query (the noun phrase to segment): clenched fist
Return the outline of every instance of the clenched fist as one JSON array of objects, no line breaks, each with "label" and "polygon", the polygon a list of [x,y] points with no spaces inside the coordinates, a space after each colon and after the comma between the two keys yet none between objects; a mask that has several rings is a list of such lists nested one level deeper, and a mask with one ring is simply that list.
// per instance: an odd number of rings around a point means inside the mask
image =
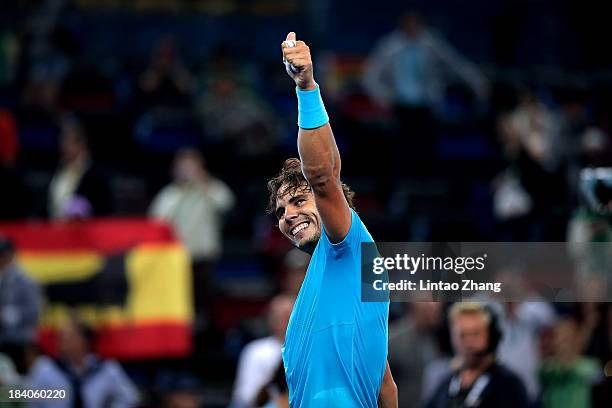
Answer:
[{"label": "clenched fist", "polygon": [[282,47],[283,61],[289,64],[287,67],[287,72],[301,90],[311,90],[316,88],[316,84],[314,80],[313,71],[313,66],[309,47],[302,41],[296,41],[296,35],[294,32],[290,32],[281,46]]}]

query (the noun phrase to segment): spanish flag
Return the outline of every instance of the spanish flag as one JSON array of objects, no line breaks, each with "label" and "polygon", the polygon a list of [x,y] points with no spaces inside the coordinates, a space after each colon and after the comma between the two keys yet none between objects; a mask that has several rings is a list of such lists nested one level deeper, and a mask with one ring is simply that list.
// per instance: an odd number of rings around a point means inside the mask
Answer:
[{"label": "spanish flag", "polygon": [[0,233],[11,238],[17,248],[18,262],[43,288],[45,301],[40,327],[40,342],[44,351],[51,354],[56,352],[56,328],[69,310],[74,310],[98,332],[96,349],[101,355],[122,360],[180,357],[188,355],[193,347],[191,330],[193,317],[191,271],[188,255],[167,224],[145,219],[100,219],[65,223],[0,223]]}]

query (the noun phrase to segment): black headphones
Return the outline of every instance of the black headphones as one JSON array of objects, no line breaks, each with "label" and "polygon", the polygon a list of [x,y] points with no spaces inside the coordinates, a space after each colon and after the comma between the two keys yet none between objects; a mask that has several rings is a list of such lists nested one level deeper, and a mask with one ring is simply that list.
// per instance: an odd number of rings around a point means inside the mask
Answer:
[{"label": "black headphones", "polygon": [[502,339],[503,334],[499,325],[499,320],[497,315],[489,305],[486,305],[482,308],[489,317],[489,337],[487,351],[489,353],[495,353]]}]

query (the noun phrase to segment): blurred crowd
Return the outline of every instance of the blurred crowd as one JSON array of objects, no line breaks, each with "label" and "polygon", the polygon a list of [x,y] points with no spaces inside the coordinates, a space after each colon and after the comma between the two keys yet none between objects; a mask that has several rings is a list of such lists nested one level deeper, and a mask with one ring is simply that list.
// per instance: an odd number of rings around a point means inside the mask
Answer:
[{"label": "blurred crowd", "polygon": [[[296,156],[296,106],[291,85],[275,52],[299,7],[256,16],[278,37],[264,56],[244,42],[209,41],[205,52],[194,52],[194,45],[162,28],[152,30],[135,14],[126,29],[137,33],[141,24],[148,29],[147,54],[119,55],[87,42],[95,26],[103,26],[113,13],[99,15],[96,1],[29,1],[0,6],[5,12],[0,38],[0,221],[71,223],[99,217],[138,216],[168,221],[191,256],[194,288],[194,355],[181,362],[123,363],[102,359],[91,349],[95,332],[75,315],[61,327],[58,358],[45,357],[36,350],[36,329],[45,293],[14,260],[15,249],[9,240],[0,239],[0,386],[19,383],[71,388],[73,406],[231,406],[235,408],[288,406],[280,351],[289,314],[309,262],[307,256],[291,249],[264,211],[267,200],[265,182],[288,156]],[[599,71],[591,77],[557,69],[518,69],[508,52],[514,30],[489,29],[493,47],[488,58],[471,55],[444,33],[453,29],[443,17],[405,10],[399,18],[390,16],[374,38],[361,42],[362,49],[346,51],[324,43],[323,24],[303,29],[322,50],[314,56],[317,75],[343,157],[343,178],[357,191],[356,206],[375,239],[387,241],[533,241],[610,242],[612,238],[611,212],[595,211],[582,201],[580,182],[584,169],[612,167],[612,81]],[[388,355],[400,394],[400,406],[448,407],[490,397],[496,407],[510,388],[517,401],[505,400],[512,407],[599,407],[610,406],[612,365],[612,308],[607,304],[507,303],[462,307],[432,302],[392,305]],[[503,28],[517,17],[508,11],[494,20]],[[168,14],[162,18],[178,21],[176,29],[189,18]],[[119,23],[134,10],[115,10]],[[592,38],[588,29],[576,37]]]}]

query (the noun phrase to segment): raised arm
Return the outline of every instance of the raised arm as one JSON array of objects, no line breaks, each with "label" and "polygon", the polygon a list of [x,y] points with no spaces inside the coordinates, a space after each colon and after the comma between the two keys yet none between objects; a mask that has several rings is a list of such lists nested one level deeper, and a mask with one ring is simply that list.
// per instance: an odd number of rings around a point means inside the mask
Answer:
[{"label": "raised arm", "polygon": [[317,208],[330,241],[334,243],[339,242],[347,235],[351,225],[351,215],[349,207],[344,195],[340,178],[341,162],[339,153],[320,94],[319,86],[314,80],[312,60],[309,47],[302,41],[296,41],[295,33],[290,32],[282,45],[283,58],[294,68],[288,68],[287,72],[297,85],[299,118],[298,145],[299,154],[302,165],[302,171],[312,190]]}]

